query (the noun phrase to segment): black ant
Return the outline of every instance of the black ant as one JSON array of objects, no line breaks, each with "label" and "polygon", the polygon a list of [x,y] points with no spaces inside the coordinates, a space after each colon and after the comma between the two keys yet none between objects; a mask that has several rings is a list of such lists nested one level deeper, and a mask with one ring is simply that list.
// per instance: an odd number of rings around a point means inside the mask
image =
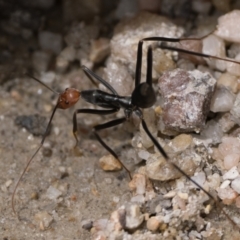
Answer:
[{"label": "black ant", "polygon": [[[81,66],[86,75],[94,82],[95,79],[104,85],[111,93],[103,91],[97,89],[91,90],[80,91],[74,88],[66,88],[63,93],[57,93],[59,95],[57,103],[54,108],[45,132],[41,141],[40,145],[33,155],[28,161],[26,166],[15,186],[12,196],[12,208],[14,213],[16,214],[14,203],[14,199],[17,188],[28,167],[36,155],[43,145],[50,127],[54,115],[57,109],[66,109],[71,107],[77,103],[81,96],[85,101],[97,106],[104,108],[102,109],[79,109],[74,112],[73,117],[73,133],[76,140],[76,146],[78,142],[77,133],[77,114],[82,113],[104,115],[112,114],[117,112],[122,108],[124,109],[125,117],[112,120],[103,124],[96,125],[93,129],[93,133],[102,146],[117,159],[122,166],[127,172],[131,180],[132,179],[130,171],[127,168],[119,159],[117,155],[102,139],[99,135],[98,131],[121,124],[128,120],[134,113],[139,117],[144,130],[148,136],[165,159],[170,164],[189,180],[193,183],[213,200],[219,208],[230,221],[233,225],[237,225],[228,215],[224,210],[218,199],[214,197],[189,176],[179,167],[174,163],[173,163],[164,150],[149,130],[147,125],[143,117],[142,109],[152,107],[156,101],[156,96],[152,84],[152,47],[148,46],[147,57],[146,81],[141,84],[142,55],[143,41],[180,42],[186,40],[200,40],[200,38],[178,38],[178,39],[159,37],[149,37],[141,40],[138,44],[135,78],[135,87],[131,95],[132,96],[120,96],[112,86],[99,76],[85,66]],[[203,57],[214,58],[240,64],[239,62],[229,59],[225,59],[218,57],[186,50],[168,46],[162,43],[159,48],[191,54]],[[53,92],[56,93],[56,92],[39,80],[33,77],[38,82]]]}]

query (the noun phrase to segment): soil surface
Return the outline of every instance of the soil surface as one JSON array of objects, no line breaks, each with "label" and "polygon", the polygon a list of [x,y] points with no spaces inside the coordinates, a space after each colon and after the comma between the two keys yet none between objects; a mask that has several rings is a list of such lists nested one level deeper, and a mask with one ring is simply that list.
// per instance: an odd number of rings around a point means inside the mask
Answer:
[{"label": "soil surface", "polygon": [[[17,216],[14,214],[11,204],[12,194],[16,183],[29,160],[40,144],[42,136],[33,136],[30,123],[30,131],[22,127],[23,119],[18,126],[15,120],[20,116],[27,115],[25,125],[36,115],[45,118],[45,127],[50,117],[52,109],[57,100],[57,95],[23,74],[31,68],[31,50],[37,46],[37,36],[33,29],[33,37],[27,40],[1,28],[0,33],[1,66],[0,97],[0,187],[0,239],[4,240],[63,239],[91,239],[91,231],[82,228],[83,224],[99,219],[108,218],[114,210],[130,201],[132,194],[128,187],[129,177],[125,171],[113,172],[105,172],[99,167],[98,159],[107,153],[91,134],[91,127],[113,118],[83,115],[78,118],[79,124],[79,142],[75,148],[76,142],[72,133],[72,116],[75,109],[65,110],[57,110],[52,125],[51,130],[43,146],[28,169],[16,192],[14,204]],[[131,146],[132,134],[125,131],[123,126],[101,132],[101,137],[117,152],[124,163],[133,171],[136,167],[126,155]],[[88,89],[92,84],[79,69],[79,74],[84,79],[77,83],[77,78],[70,78],[68,73],[60,75],[49,84],[55,91],[61,91],[66,87],[72,85],[77,88]],[[218,214],[218,211],[214,211],[207,217],[214,227],[224,226],[224,239],[239,239],[239,233],[224,216]],[[60,12],[60,7],[58,3],[57,6],[39,13],[39,19],[43,15],[50,19]],[[11,10],[4,5],[8,11],[0,21],[4,24],[10,20]],[[239,210],[230,206],[227,210],[230,216],[234,219],[234,213]],[[80,101],[74,109],[90,106]],[[51,27],[60,30],[60,26],[53,21]],[[43,132],[42,126],[35,126],[37,132]],[[60,193],[52,191],[60,188]],[[19,9],[24,9],[20,4]]]}]

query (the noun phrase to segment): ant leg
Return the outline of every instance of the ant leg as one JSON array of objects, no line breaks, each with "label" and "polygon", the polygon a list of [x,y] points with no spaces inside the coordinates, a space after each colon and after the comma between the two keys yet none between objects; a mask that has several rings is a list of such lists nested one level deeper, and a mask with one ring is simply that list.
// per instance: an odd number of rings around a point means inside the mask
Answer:
[{"label": "ant leg", "polygon": [[43,136],[40,144],[38,148],[32,156],[28,161],[26,165],[17,182],[13,191],[11,201],[12,209],[15,215],[17,215],[16,211],[15,210],[15,206],[14,202],[15,196],[16,191],[21,181],[29,166],[33,160],[34,158],[42,147],[45,140],[48,134],[53,117],[56,111],[59,106],[59,99],[58,101],[54,108],[51,116],[49,121],[45,132]]},{"label": "ant leg", "polygon": [[148,84],[148,85],[152,87],[152,61],[153,63],[152,58],[153,60],[152,51],[152,47],[150,46],[148,47],[147,58],[147,68],[146,81]]},{"label": "ant leg", "polygon": [[[138,42],[137,57],[136,67],[135,76],[135,88],[139,85],[141,81],[141,77],[142,61],[142,51],[143,41],[146,39],[143,39]],[[147,56],[147,78],[146,82],[151,86],[152,86],[152,48],[153,47],[149,46]]]},{"label": "ant leg", "polygon": [[98,125],[93,128],[93,132],[97,139],[106,150],[117,159],[122,166],[127,172],[131,180],[132,180],[132,177],[130,172],[124,164],[120,160],[117,155],[102,139],[97,132],[100,130],[108,128],[119,125],[120,124],[124,123],[127,119],[124,117],[125,118],[116,119],[103,124]]},{"label": "ant leg", "polygon": [[223,207],[218,197],[215,197],[212,195],[199,184],[189,176],[179,167],[174,163],[172,162],[166,153],[158,142],[153,136],[150,132],[144,119],[142,117],[142,124],[143,128],[147,134],[159,151],[164,157],[166,161],[176,169],[184,176],[190,181],[194,184],[206,194],[209,198],[214,200],[215,203],[220,210],[226,217],[231,223],[239,229],[238,225],[233,221],[223,208]]},{"label": "ant leg", "polygon": [[94,82],[93,77],[98,81],[101,83],[115,95],[119,95],[118,94],[114,88],[107,82],[99,76],[93,72],[93,71],[89,69],[85,66],[84,65],[80,67],[82,68],[84,72],[92,82],[96,85],[95,80]]},{"label": "ant leg", "polygon": [[[152,86],[152,47],[150,46],[148,47],[147,56],[147,63],[146,82],[139,83],[135,88],[132,93],[132,104],[140,108],[148,108],[153,106],[156,101],[156,95],[153,87]],[[141,74],[141,66],[139,62],[141,62],[139,58],[137,61],[137,65],[140,69],[139,76],[137,73],[136,76],[136,84],[137,82],[137,81]],[[142,43],[140,40],[138,51],[138,52],[142,52],[139,49],[141,49]],[[141,53],[140,56],[142,56]]]},{"label": "ant leg", "polygon": [[135,75],[135,88],[140,84],[141,80],[141,76],[142,62],[142,50],[143,42],[141,39],[138,43],[137,56],[136,68]]},{"label": "ant leg", "polygon": [[79,109],[74,112],[73,117],[73,134],[76,140],[76,144],[75,146],[76,148],[78,143],[77,132],[77,114],[82,113],[92,114],[103,115],[111,114],[116,112],[120,109],[117,108],[116,109],[104,110],[87,109]]},{"label": "ant leg", "polygon": [[208,33],[208,35],[198,38],[174,38],[156,37],[150,37],[142,39],[141,41],[160,41],[163,43],[160,43],[159,48],[168,50],[173,51],[175,51],[187,54],[192,55],[209,58],[220,60],[224,60],[225,61],[239,64],[239,61],[227,58],[223,58],[207,54],[197,52],[183,49],[176,47],[168,46],[167,47],[166,42],[170,42],[181,43],[181,41],[194,40],[201,40],[207,36],[209,35]]}]

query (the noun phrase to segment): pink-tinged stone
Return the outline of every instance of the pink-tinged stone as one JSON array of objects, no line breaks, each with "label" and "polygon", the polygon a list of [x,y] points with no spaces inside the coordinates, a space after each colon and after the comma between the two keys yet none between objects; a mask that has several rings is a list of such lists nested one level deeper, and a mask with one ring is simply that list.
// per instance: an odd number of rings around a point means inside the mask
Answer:
[{"label": "pink-tinged stone", "polygon": [[218,26],[216,31],[215,32],[216,35],[221,38],[227,41],[234,42],[240,42],[240,25],[238,24],[240,21],[240,10],[234,10],[222,16],[218,19]]},{"label": "pink-tinged stone", "polygon": [[210,74],[206,73],[202,73],[197,70],[191,71],[187,71],[180,69],[175,69],[175,70],[167,72],[162,75],[159,80],[159,92],[163,98],[162,111],[162,119],[165,125],[166,129],[178,131],[194,131],[198,132],[205,124],[205,120],[209,111],[211,98],[216,82],[216,81]]}]

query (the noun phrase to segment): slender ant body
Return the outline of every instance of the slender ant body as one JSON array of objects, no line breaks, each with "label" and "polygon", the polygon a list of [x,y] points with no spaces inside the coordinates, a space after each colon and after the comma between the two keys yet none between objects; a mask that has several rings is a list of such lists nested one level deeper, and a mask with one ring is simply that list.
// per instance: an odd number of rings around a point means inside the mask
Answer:
[{"label": "slender ant body", "polygon": [[[99,76],[85,66],[81,66],[85,73],[90,79],[94,79],[103,84],[110,92],[110,93],[96,89],[80,91],[73,88],[68,88],[62,93],[58,93],[59,95],[57,103],[54,108],[49,121],[46,131],[38,148],[28,162],[16,185],[12,195],[12,208],[15,214],[14,199],[17,188],[28,167],[42,146],[46,138],[51,123],[55,113],[58,108],[62,109],[66,109],[71,107],[77,103],[80,97],[84,99],[85,101],[97,106],[104,108],[102,109],[77,109],[73,115],[73,133],[76,140],[76,146],[78,142],[77,133],[77,115],[81,113],[104,115],[112,114],[119,111],[121,108],[124,109],[125,116],[121,118],[112,120],[102,124],[96,125],[93,129],[93,133],[102,146],[119,161],[122,166],[127,172],[131,180],[131,174],[127,167],[121,162],[117,155],[102,139],[99,135],[98,131],[121,124],[128,120],[134,113],[139,117],[144,130],[155,146],[169,164],[170,164],[175,168],[183,175],[192,182],[200,189],[207,194],[209,198],[213,199],[218,207],[231,222],[236,225],[224,210],[219,200],[210,194],[201,186],[190,177],[179,167],[174,163],[171,160],[158,142],[149,130],[147,125],[143,117],[142,111],[141,109],[152,107],[156,101],[156,96],[152,84],[152,47],[148,46],[147,59],[147,68],[146,81],[141,83],[142,53],[143,41],[161,41],[178,42],[186,40],[200,40],[195,38],[182,38],[176,39],[160,37],[149,37],[141,40],[138,44],[137,60],[136,64],[135,81],[135,88],[130,96],[120,96],[112,86]],[[192,52],[187,50],[166,46],[164,43],[159,46],[164,49],[198,55],[198,56],[214,58],[228,61],[238,63],[237,61],[221,58],[200,53]],[[40,81],[34,77],[34,79],[55,93],[57,93]]]}]

